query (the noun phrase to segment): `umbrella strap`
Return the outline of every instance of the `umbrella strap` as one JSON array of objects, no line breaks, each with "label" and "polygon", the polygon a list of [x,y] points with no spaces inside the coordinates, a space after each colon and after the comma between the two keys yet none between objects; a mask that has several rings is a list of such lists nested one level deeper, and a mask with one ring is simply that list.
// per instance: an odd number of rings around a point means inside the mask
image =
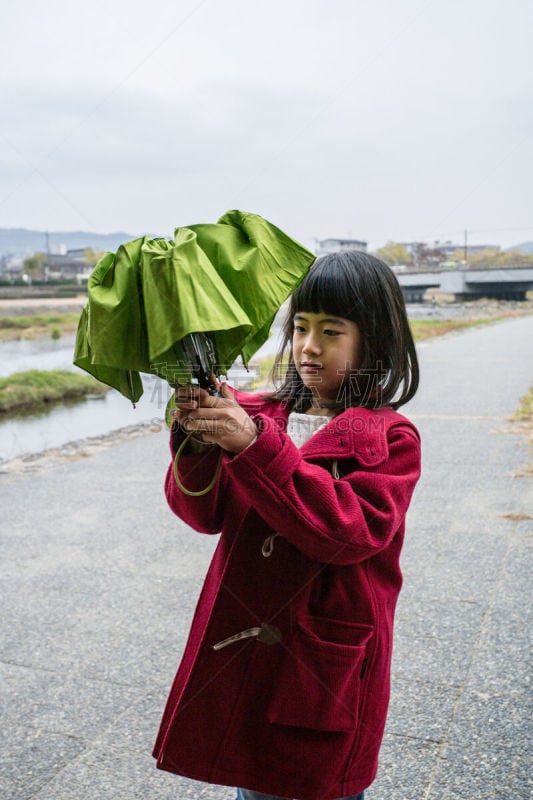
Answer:
[{"label": "umbrella strap", "polygon": [[219,476],[222,464],[223,453],[224,451],[220,449],[219,459],[213,476],[207,487],[201,490],[195,491],[187,489],[183,484],[179,476],[178,467],[179,459],[184,448],[187,444],[194,432],[190,432],[184,439],[177,450],[174,460],[173,467],[173,472],[176,484],[181,491],[186,495],[196,497],[206,495],[214,486]]}]

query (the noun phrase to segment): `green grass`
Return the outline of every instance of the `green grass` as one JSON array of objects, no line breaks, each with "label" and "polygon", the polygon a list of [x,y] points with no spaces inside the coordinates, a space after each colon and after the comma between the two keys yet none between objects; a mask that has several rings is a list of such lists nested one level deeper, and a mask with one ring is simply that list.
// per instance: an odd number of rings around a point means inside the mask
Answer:
[{"label": "green grass", "polygon": [[418,341],[446,334],[453,331],[462,330],[481,325],[485,325],[504,318],[508,315],[501,315],[496,317],[467,320],[444,320],[418,319],[409,321],[410,325],[415,341]]},{"label": "green grass", "polygon": [[78,374],[64,370],[46,371],[32,370],[13,374],[5,378],[0,378],[0,414],[41,409],[47,404],[52,404],[67,400],[84,398],[87,394],[102,394],[110,388],[104,385],[91,376]]},{"label": "green grass", "polygon": [[37,336],[52,335],[54,330],[61,334],[75,331],[77,327],[80,314],[77,312],[67,312],[69,313],[52,314],[48,315],[42,314],[19,316],[5,316],[0,319],[0,340],[8,340],[24,338],[33,338]]},{"label": "green grass", "polygon": [[255,392],[265,390],[271,387],[271,374],[275,356],[271,355],[252,361],[250,366],[256,370],[256,374],[255,378],[251,379],[249,384],[246,388],[247,391]]},{"label": "green grass", "polygon": [[514,416],[515,420],[528,421],[533,422],[533,385],[526,394],[521,398],[519,407]]},{"label": "green grass", "polygon": [[[517,474],[518,477],[524,477],[533,478],[533,384],[529,390],[520,400],[519,406],[512,418],[517,425],[519,431],[525,435],[529,442],[529,448],[530,458],[529,463],[520,470]],[[533,519],[530,515],[524,516],[522,512],[514,519]]]}]

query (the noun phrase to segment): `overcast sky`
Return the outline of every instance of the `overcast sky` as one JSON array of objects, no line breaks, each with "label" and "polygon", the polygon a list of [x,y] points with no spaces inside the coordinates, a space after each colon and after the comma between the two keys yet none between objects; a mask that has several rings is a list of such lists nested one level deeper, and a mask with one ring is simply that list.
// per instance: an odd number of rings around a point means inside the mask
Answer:
[{"label": "overcast sky", "polygon": [[261,214],[310,247],[318,237],[349,237],[367,240],[372,248],[391,240],[462,240],[467,228],[469,243],[491,242],[507,245],[533,239],[532,57],[533,3],[527,0],[167,0],[11,0],[1,5],[0,226],[63,230],[150,232],[171,236],[175,226],[214,221],[228,209],[239,208]]}]

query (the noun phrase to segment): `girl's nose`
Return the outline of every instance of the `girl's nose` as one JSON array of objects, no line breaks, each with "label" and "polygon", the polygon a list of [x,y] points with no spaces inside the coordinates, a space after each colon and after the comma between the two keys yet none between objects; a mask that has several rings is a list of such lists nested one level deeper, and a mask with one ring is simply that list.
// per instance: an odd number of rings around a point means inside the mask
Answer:
[{"label": "girl's nose", "polygon": [[320,345],[318,339],[311,334],[306,337],[302,351],[309,354],[315,354],[320,352]]}]

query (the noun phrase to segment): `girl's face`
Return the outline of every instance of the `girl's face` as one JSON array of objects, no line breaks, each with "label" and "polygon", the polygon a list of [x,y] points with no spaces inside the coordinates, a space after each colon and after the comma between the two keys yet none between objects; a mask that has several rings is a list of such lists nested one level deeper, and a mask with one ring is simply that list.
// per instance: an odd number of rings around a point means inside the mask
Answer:
[{"label": "girl's face", "polygon": [[337,400],[340,388],[351,371],[359,368],[363,354],[362,338],[357,324],[350,320],[325,313],[297,312],[293,319],[292,351],[296,368],[304,384],[313,391],[314,396],[320,401],[332,403]]}]

